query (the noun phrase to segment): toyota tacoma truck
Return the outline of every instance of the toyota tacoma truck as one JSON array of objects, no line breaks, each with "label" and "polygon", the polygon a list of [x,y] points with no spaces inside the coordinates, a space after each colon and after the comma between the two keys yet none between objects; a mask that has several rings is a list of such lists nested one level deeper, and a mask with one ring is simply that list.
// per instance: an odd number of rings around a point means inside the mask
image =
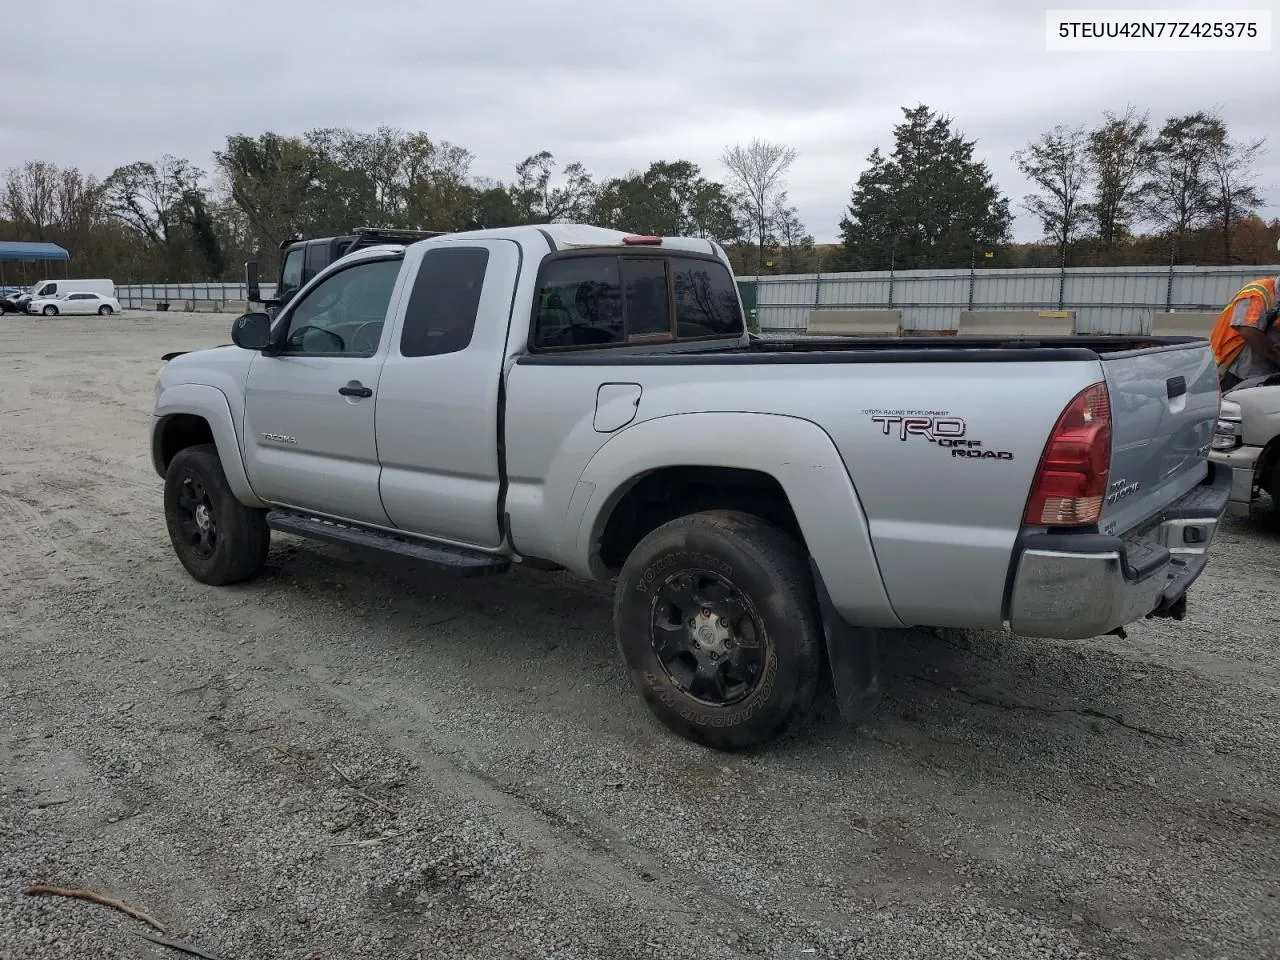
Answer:
[{"label": "toyota tacoma truck", "polygon": [[190,576],[212,586],[244,581],[264,568],[273,532],[372,550],[390,560],[465,575],[495,574],[525,565],[614,583],[613,629],[634,685],[659,719],[679,735],[725,751],[763,744],[801,720],[828,688],[847,719],[863,718],[878,698],[880,650],[899,631],[913,626],[1007,629],[1024,636],[1079,639],[1117,632],[1146,617],[1182,617],[1225,508],[1230,476],[1207,460],[1220,402],[1214,358],[1203,338],[1116,337],[762,340],[749,331],[724,248],[706,239],[636,236],[589,226],[560,224],[458,233],[352,251],[307,281],[275,317],[253,312],[233,320],[230,345],[166,356],[157,378],[150,444],[172,546]]}]

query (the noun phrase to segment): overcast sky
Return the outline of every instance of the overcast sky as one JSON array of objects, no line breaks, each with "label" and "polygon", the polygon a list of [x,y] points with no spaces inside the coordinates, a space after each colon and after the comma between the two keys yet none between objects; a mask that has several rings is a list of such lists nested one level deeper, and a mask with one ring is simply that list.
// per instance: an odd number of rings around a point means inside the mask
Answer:
[{"label": "overcast sky", "polygon": [[[1045,50],[1045,5],[1017,0],[890,0],[882,3],[799,0],[574,0],[438,2],[427,0],[208,0],[52,0],[47,4],[7,5],[0,71],[6,102],[0,114],[0,169],[37,157],[105,176],[117,165],[173,152],[211,169],[211,155],[229,133],[300,133],[318,126],[401,126],[464,146],[476,156],[472,172],[509,180],[519,159],[546,148],[562,163],[580,159],[598,177],[620,175],[658,159],[690,159],[718,178],[723,146],[755,137],[792,144],[798,151],[788,189],[806,224],[820,241],[835,240],[852,185],[875,145],[889,150],[901,107],[922,103],[952,116],[1015,204],[1018,239],[1036,239],[1040,228],[1018,206],[1027,189],[1009,155],[1055,123],[1091,123],[1131,102],[1158,121],[1168,115],[1218,107],[1237,139],[1270,138],[1260,169],[1267,218],[1280,216],[1280,42],[1268,54],[1050,53]],[[1274,7],[1277,0],[1202,1],[1199,6]],[[1126,5],[1096,0],[1076,5],[1119,9]],[[1165,8],[1195,9],[1197,5],[1164,1]]]}]

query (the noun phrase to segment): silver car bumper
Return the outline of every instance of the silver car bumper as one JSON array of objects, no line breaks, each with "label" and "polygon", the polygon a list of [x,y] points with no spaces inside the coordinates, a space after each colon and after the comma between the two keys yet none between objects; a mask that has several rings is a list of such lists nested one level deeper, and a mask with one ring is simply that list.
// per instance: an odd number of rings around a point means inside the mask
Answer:
[{"label": "silver car bumper", "polygon": [[1092,533],[1029,534],[1021,542],[1010,589],[1007,618],[1011,631],[1024,636],[1069,639],[1085,639],[1105,634],[1147,617],[1183,617],[1187,590],[1203,570],[1221,518],[1226,512],[1233,473],[1211,462],[1208,480],[1168,507],[1155,522],[1124,538]]},{"label": "silver car bumper", "polygon": [[1254,497],[1257,463],[1263,448],[1258,446],[1241,446],[1231,450],[1210,452],[1209,459],[1230,472],[1231,478],[1227,510],[1228,514],[1236,516],[1248,515]]}]

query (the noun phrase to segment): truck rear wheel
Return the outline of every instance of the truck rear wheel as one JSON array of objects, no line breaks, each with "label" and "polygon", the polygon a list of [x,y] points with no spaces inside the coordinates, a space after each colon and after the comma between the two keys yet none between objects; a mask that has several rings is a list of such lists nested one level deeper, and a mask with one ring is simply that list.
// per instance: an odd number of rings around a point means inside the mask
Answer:
[{"label": "truck rear wheel", "polygon": [[750,514],[716,509],[671,520],[646,536],[632,551],[619,576],[615,596],[615,626],[619,646],[637,688],[657,717],[670,729],[691,740],[723,751],[756,747],[779,736],[809,713],[819,691],[823,668],[823,635],[817,599],[802,546],[782,530]]},{"label": "truck rear wheel", "polygon": [[214,445],[205,444],[184,448],[172,460],[166,473],[164,492],[164,507],[168,532],[177,556],[190,575],[200,582],[218,586],[231,584],[255,576],[264,566],[269,548],[270,534],[264,511],[247,507],[240,503],[230,489]]}]

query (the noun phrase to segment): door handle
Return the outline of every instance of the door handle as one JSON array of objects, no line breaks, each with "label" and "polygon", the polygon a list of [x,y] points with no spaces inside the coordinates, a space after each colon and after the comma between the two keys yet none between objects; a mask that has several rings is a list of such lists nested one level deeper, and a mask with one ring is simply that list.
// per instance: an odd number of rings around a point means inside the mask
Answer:
[{"label": "door handle", "polygon": [[364,386],[358,381],[353,380],[346,385],[338,389],[338,393],[344,396],[366,398],[371,397],[373,393],[372,389]]}]

